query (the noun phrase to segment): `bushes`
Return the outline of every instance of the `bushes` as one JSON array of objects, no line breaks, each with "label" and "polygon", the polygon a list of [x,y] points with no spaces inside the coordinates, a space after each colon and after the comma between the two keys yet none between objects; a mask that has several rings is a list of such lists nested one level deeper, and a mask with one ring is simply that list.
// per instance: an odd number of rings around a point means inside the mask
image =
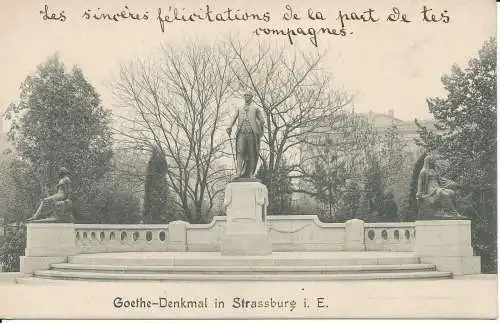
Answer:
[{"label": "bushes", "polygon": [[23,256],[26,245],[26,238],[25,229],[26,228],[22,227],[18,229],[7,234],[0,248],[0,262],[2,265],[2,271],[7,272],[16,272],[20,270],[20,256]]},{"label": "bushes", "polygon": [[83,194],[79,196],[75,194],[74,201],[75,208],[81,213],[74,217],[78,223],[92,223],[115,224],[132,224],[140,222],[140,200],[133,192],[132,188],[122,179],[117,176],[110,174],[97,183],[87,196]]}]

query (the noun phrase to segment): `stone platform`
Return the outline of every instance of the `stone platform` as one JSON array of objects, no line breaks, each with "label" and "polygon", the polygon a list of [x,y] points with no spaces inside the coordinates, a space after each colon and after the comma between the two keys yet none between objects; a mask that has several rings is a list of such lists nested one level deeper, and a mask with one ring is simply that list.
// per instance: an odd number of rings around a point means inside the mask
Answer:
[{"label": "stone platform", "polygon": [[126,252],[124,253],[104,253],[70,256],[67,263],[53,264],[49,270],[41,270],[34,273],[34,277],[56,279],[115,280],[121,281],[140,280],[166,281],[170,280],[256,281],[254,280],[283,281],[367,280],[376,279],[417,279],[452,278],[452,273],[437,271],[435,265],[421,263],[419,258],[412,253],[378,252],[277,252],[269,255],[257,256],[234,256],[228,257],[215,252]]}]

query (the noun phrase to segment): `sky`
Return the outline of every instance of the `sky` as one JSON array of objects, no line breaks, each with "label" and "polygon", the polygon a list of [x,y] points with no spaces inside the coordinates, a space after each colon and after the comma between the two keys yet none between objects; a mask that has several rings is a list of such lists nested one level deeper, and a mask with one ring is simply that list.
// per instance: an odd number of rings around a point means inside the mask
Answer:
[{"label": "sky", "polygon": [[[247,38],[256,37],[261,41],[281,42],[291,50],[326,52],[324,64],[334,77],[336,85],[357,94],[354,104],[355,111],[386,113],[392,108],[396,117],[405,120],[430,119],[425,102],[426,97],[445,95],[440,79],[443,74],[448,73],[454,63],[464,66],[471,57],[475,56],[485,40],[496,34],[496,8],[494,0],[437,0],[429,1],[411,0],[375,1],[357,0],[265,1],[261,0],[201,1],[131,0],[127,1],[109,0],[36,1],[32,0],[14,1],[0,0],[2,16],[0,23],[0,70],[2,74],[0,90],[0,111],[19,99],[19,86],[26,76],[36,71],[36,67],[56,52],[67,66],[78,65],[101,96],[104,106],[117,113],[110,91],[109,86],[120,65],[136,58],[154,55],[161,43],[181,46],[194,39],[200,39],[209,43],[231,34]],[[167,23],[162,33],[157,16],[159,7],[164,15],[169,14],[169,6],[185,13],[192,12],[201,13],[208,3],[214,14],[231,8],[233,12],[269,13],[270,20],[266,22],[179,22]],[[291,45],[286,36],[257,36],[252,33],[256,28],[318,28],[326,27],[340,29],[339,11],[345,25],[346,37],[317,34],[317,47],[313,45],[308,36],[295,36]],[[113,22],[82,18],[87,9],[92,13],[119,13],[126,5],[134,13],[148,14],[148,20],[137,21],[130,19]],[[396,4],[400,13],[406,13],[409,22],[388,22],[386,18]],[[426,18],[449,16],[449,22],[424,22],[422,11],[425,5],[429,10]],[[307,17],[309,7],[314,15],[319,10],[325,20],[312,20]],[[63,9],[65,20],[43,19],[45,4],[49,15],[60,19]],[[284,13],[291,13],[287,7],[301,19],[282,20]],[[380,19],[372,23],[366,12],[372,8],[372,19]]]}]

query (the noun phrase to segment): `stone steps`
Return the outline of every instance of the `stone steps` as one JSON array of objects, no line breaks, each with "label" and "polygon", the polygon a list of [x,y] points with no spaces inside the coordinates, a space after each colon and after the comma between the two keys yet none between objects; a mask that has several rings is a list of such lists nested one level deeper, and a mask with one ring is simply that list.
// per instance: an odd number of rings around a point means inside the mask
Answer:
[{"label": "stone steps", "polygon": [[237,266],[255,267],[268,266],[341,266],[370,265],[388,265],[417,264],[421,262],[413,253],[397,252],[276,252],[266,256],[222,256],[217,252],[126,252],[120,253],[81,254],[69,257],[69,263],[74,264],[127,266],[139,265],[156,266],[218,266],[222,267]]},{"label": "stone steps", "polygon": [[97,272],[75,271],[48,270],[36,272],[36,277],[55,279],[64,279],[97,281],[101,280],[120,281],[142,281],[146,280],[159,281],[167,281],[171,280],[178,281],[323,281],[346,280],[367,280],[390,279],[424,279],[451,278],[451,273],[433,271],[411,272],[366,273],[357,273],[341,274],[337,273],[317,274],[299,274],[295,273],[286,275],[280,273],[272,274],[263,274],[259,273],[245,274],[227,274],[207,275],[203,273],[193,274],[179,273],[180,274],[159,273],[137,273]]},{"label": "stone steps", "polygon": [[112,281],[167,281],[171,280],[204,281],[302,281],[397,279],[427,279],[452,278],[451,272],[438,272],[433,264],[421,264],[419,258],[412,253],[382,252],[277,252],[264,256],[224,256],[216,252],[126,252],[118,253],[83,254],[70,257],[68,263],[53,264],[49,270],[36,271],[34,277],[41,279]]},{"label": "stone steps", "polygon": [[88,271],[99,273],[116,272],[130,274],[136,274],[140,273],[155,274],[167,273],[174,274],[180,274],[197,273],[210,275],[217,274],[223,274],[227,275],[234,274],[275,274],[290,275],[306,273],[315,274],[340,274],[373,272],[382,273],[396,272],[435,271],[436,269],[435,265],[429,264],[409,264],[387,265],[364,265],[330,266],[225,266],[157,266],[135,265],[103,265],[81,264],[64,263],[62,264],[55,264],[50,267],[59,271],[90,272]]}]

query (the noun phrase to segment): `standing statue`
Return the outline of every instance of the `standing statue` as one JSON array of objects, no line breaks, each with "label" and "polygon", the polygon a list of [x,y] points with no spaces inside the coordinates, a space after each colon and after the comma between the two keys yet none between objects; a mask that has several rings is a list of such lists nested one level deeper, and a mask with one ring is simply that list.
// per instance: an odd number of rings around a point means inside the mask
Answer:
[{"label": "standing statue", "polygon": [[448,179],[439,176],[435,169],[435,162],[432,156],[428,155],[424,159],[424,163],[418,178],[418,190],[416,194],[419,212],[419,217],[422,219],[465,219],[465,217],[459,214],[456,209],[456,193],[453,188],[458,186],[456,183]]},{"label": "standing statue", "polygon": [[51,222],[73,222],[71,192],[71,186],[70,173],[66,168],[62,167],[59,171],[59,181],[56,187],[56,193],[41,200],[41,203],[33,217],[27,220],[29,222],[42,222],[46,223]]},{"label": "standing statue", "polygon": [[231,120],[230,126],[226,130],[229,136],[231,136],[233,126],[238,121],[236,133],[236,158],[237,174],[236,179],[254,179],[259,158],[260,146],[260,141],[263,134],[264,124],[264,117],[262,111],[254,104],[252,104],[252,94],[248,92],[244,94],[244,106],[237,109]]}]

